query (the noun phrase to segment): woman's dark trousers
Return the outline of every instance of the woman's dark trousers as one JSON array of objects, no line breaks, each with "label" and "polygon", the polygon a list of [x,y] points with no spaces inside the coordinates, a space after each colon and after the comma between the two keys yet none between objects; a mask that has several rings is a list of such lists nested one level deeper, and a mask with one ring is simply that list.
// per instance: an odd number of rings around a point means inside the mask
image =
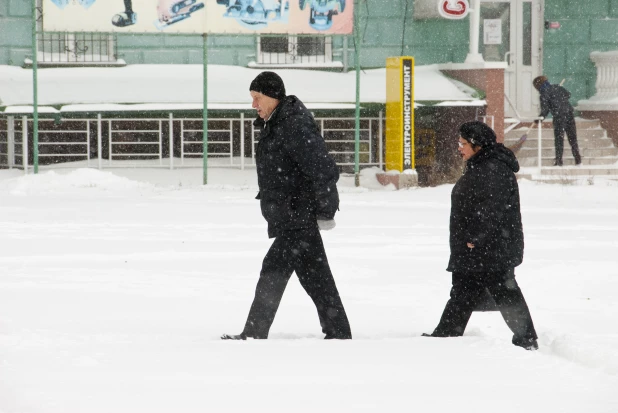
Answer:
[{"label": "woman's dark trousers", "polygon": [[564,134],[566,133],[568,141],[571,147],[572,154],[576,164],[581,163],[581,156],[579,150],[577,137],[576,124],[573,115],[569,117],[561,118],[557,117],[553,121],[555,144],[555,159],[558,164],[562,164],[564,145]]},{"label": "woman's dark trousers", "polygon": [[508,326],[513,333],[513,343],[520,343],[538,339],[529,310],[523,295],[515,279],[514,269],[502,272],[479,273],[473,272],[468,273],[452,272],[452,282],[451,297],[447,303],[439,323],[432,335],[438,337],[462,336],[473,311],[484,298],[486,290],[490,293]]},{"label": "woman's dark trousers", "polygon": [[330,339],[351,339],[351,333],[350,326],[331,271],[328,262],[319,230],[316,228],[286,231],[276,238],[264,259],[254,298],[243,333],[248,337],[263,339],[267,338],[283,294],[292,273],[296,272],[301,284],[316,306],[323,333]]}]

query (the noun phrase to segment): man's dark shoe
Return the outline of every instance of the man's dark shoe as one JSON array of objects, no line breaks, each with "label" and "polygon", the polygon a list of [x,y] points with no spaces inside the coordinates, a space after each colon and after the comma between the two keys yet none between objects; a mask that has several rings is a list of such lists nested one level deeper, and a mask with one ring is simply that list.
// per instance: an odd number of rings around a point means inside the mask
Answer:
[{"label": "man's dark shoe", "polygon": [[422,335],[420,336],[429,337],[445,338],[450,337],[459,337],[463,335],[464,334],[451,333],[447,333],[443,331],[435,331],[430,334],[426,333],[422,333]]},{"label": "man's dark shoe", "polygon": [[554,166],[563,166],[563,161],[560,159],[556,159],[554,163]]},{"label": "man's dark shoe", "polygon": [[512,342],[515,346],[518,346],[530,351],[533,351],[538,350],[539,347],[536,339],[513,339]]},{"label": "man's dark shoe", "polygon": [[247,338],[247,337],[244,333],[240,333],[242,334],[234,335],[223,334],[221,337],[222,340],[246,340]]},{"label": "man's dark shoe", "polygon": [[530,345],[525,347],[525,349],[530,351],[534,351],[539,349],[538,343],[535,339]]},{"label": "man's dark shoe", "polygon": [[350,335],[334,335],[328,334],[323,338],[326,340],[334,340],[332,339],[339,340],[347,340],[352,339],[352,336]]},{"label": "man's dark shoe", "polygon": [[582,162],[581,156],[577,156],[579,157],[575,157],[575,165],[580,165]]}]

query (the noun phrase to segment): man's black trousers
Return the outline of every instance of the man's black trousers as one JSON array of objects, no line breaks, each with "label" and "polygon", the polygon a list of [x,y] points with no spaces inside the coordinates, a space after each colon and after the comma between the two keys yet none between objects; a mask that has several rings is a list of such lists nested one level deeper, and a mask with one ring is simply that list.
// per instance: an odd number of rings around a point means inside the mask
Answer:
[{"label": "man's black trousers", "polygon": [[576,124],[572,115],[564,118],[554,118],[553,122],[555,143],[555,160],[562,164],[564,145],[564,135],[566,131],[568,141],[571,147],[572,154],[576,163],[581,163],[581,156],[579,150],[577,138]]},{"label": "man's black trousers", "polygon": [[486,290],[490,293],[508,326],[513,333],[513,343],[526,342],[538,339],[527,304],[514,276],[514,269],[502,272],[479,273],[475,272],[466,273],[452,272],[452,282],[451,297],[447,303],[439,323],[432,335],[440,337],[462,336],[472,313],[480,302],[485,298]]},{"label": "man's black trousers", "polygon": [[331,271],[328,262],[319,230],[317,228],[286,231],[276,238],[264,259],[254,298],[243,333],[248,337],[266,339],[268,335],[283,294],[292,273],[296,272],[302,286],[311,298],[316,306],[322,330],[326,334],[326,338],[341,339],[351,339],[351,333],[350,326]]}]

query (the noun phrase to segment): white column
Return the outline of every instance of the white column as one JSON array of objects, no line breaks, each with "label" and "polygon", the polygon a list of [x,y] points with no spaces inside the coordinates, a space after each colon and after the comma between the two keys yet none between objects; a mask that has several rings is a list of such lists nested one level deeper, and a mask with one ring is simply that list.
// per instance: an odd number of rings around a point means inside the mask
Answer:
[{"label": "white column", "polygon": [[469,15],[470,23],[470,27],[469,52],[466,58],[465,63],[480,63],[484,62],[483,56],[479,52],[479,42],[480,10],[480,0],[472,0],[471,8]]}]

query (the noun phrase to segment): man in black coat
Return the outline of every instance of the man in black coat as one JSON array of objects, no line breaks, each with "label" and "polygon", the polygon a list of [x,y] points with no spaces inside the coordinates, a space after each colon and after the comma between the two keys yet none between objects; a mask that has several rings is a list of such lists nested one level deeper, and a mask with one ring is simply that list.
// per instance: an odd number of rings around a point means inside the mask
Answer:
[{"label": "man in black coat", "polygon": [[462,336],[472,313],[489,291],[507,324],[514,334],[512,343],[532,351],[538,348],[537,337],[528,307],[515,278],[514,270],[523,260],[524,243],[518,186],[515,174],[520,168],[513,153],[501,144],[496,143],[495,132],[485,123],[474,121],[463,124],[460,128],[459,151],[466,163],[464,173],[454,186],[451,197],[450,234],[450,258],[447,269],[452,275],[451,298],[447,303],[440,321],[431,336],[436,337]]},{"label": "man in black coat", "polygon": [[533,81],[534,87],[539,91],[540,95],[541,112],[539,117],[544,118],[551,112],[553,119],[553,123],[555,143],[555,159],[554,166],[562,166],[563,162],[564,134],[566,133],[576,165],[581,164],[581,157],[578,146],[576,127],[572,106],[569,101],[571,95],[565,88],[560,85],[551,85],[546,76],[538,76]]},{"label": "man in black coat", "polygon": [[268,224],[268,234],[274,241],[264,260],[252,305],[243,332],[238,335],[222,335],[222,339],[243,340],[247,338],[266,339],[288,281],[294,271],[298,275],[299,281],[316,306],[321,326],[326,339],[352,339],[349,322],[328,263],[319,230],[329,230],[335,227],[334,217],[339,205],[339,199],[336,184],[339,174],[336,164],[328,152],[323,138],[310,112],[296,96],[286,96],[282,79],[273,72],[262,72],[254,79],[249,88],[258,117],[253,124],[262,130],[256,152],[256,161],[261,211]]}]

